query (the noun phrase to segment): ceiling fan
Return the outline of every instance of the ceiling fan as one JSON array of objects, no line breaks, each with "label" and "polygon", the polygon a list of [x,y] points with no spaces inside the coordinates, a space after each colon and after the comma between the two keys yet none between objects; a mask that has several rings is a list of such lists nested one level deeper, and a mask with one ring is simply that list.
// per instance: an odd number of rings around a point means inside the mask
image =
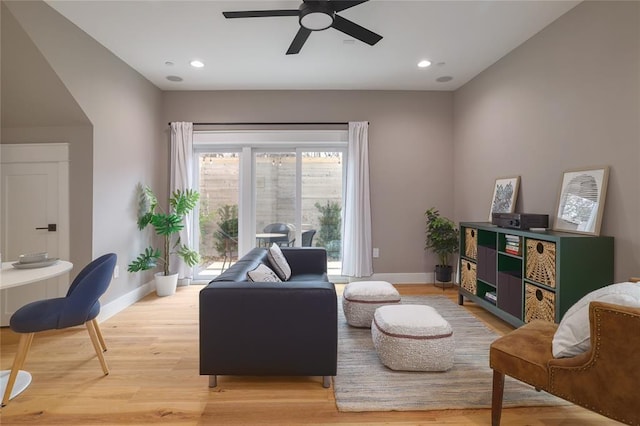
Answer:
[{"label": "ceiling fan", "polygon": [[298,16],[300,27],[286,54],[298,54],[312,31],[321,31],[331,27],[363,42],[372,46],[382,39],[383,37],[349,20],[337,15],[337,13],[365,2],[369,0],[304,0],[298,9],[223,12],[225,18],[277,17],[284,16]]}]

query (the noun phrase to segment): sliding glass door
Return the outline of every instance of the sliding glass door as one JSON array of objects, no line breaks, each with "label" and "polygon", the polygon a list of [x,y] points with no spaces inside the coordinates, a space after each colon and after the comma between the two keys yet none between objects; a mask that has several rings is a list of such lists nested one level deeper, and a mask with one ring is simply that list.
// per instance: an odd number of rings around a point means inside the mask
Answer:
[{"label": "sliding glass door", "polygon": [[275,242],[281,246],[291,246],[295,243],[296,203],[296,152],[272,152],[256,153],[254,162],[255,180],[254,184],[255,198],[255,217],[256,245],[261,246],[268,246]]},{"label": "sliding glass door", "polygon": [[341,256],[342,224],[341,215],[342,211],[343,165],[343,152],[338,150],[328,151],[303,151],[301,157],[301,188],[300,201],[301,227],[300,240],[302,246],[312,246],[323,247],[327,250],[329,275],[341,275]]},{"label": "sliding glass door", "polygon": [[[303,246],[326,247],[328,254],[328,271],[331,276],[339,276],[341,267],[342,196],[347,133],[331,131],[328,138],[325,133],[295,132],[294,137],[286,132],[268,133],[261,135],[265,139],[233,141],[237,134],[193,135],[198,169],[198,187],[201,194],[200,216],[200,231],[196,238],[199,242],[200,252],[203,260],[197,269],[196,279],[209,280],[219,274],[252,248],[258,246],[267,247],[274,243],[283,246]],[[250,139],[255,139],[256,135],[252,133]]]},{"label": "sliding glass door", "polygon": [[197,279],[210,279],[216,276],[238,258],[238,210],[240,187],[239,183],[240,171],[240,152],[226,151],[212,152],[200,152],[195,157],[198,164],[198,178],[200,195],[198,236],[197,240],[202,263],[198,266]]}]

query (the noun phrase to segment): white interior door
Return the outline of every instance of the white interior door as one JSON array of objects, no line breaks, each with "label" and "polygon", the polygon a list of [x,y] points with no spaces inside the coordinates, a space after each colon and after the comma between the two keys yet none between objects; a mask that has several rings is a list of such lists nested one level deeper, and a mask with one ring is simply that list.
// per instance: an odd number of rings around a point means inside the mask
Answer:
[{"label": "white interior door", "polygon": [[[2,145],[1,196],[2,226],[2,261],[17,261],[19,254],[45,251],[52,257],[68,259],[69,253],[68,188],[68,148],[66,144],[30,144],[26,145]],[[69,282],[68,273],[63,276],[6,290],[0,291],[0,325],[7,326],[11,315],[20,307],[35,300],[63,296],[66,292]]]}]

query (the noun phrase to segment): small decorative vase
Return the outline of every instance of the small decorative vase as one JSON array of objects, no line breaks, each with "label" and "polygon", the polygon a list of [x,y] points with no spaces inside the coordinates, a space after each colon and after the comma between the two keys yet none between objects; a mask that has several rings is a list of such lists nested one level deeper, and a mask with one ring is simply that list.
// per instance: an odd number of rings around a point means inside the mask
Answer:
[{"label": "small decorative vase", "polygon": [[178,278],[178,273],[166,276],[161,272],[155,274],[155,279],[156,291],[157,295],[162,297],[167,296],[173,295],[176,291],[177,284]]}]

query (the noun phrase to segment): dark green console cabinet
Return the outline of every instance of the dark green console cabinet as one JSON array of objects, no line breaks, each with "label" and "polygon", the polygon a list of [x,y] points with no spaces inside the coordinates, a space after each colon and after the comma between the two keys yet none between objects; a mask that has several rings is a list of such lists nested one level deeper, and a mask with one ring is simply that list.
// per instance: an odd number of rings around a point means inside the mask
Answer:
[{"label": "dark green console cabinet", "polygon": [[613,283],[614,257],[613,237],[599,237],[550,231],[538,232],[497,227],[489,223],[460,223],[459,304],[463,304],[465,297],[514,326],[519,326],[534,319],[541,319],[557,323],[571,306],[586,294],[596,289]]}]

